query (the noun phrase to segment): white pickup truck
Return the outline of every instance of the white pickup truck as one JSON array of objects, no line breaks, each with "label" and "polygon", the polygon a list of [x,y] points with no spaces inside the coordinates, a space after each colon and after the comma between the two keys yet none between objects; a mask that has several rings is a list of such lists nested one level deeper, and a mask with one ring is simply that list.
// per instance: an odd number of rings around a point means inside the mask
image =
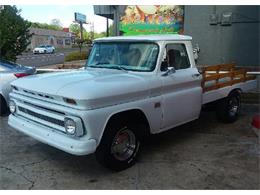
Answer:
[{"label": "white pickup truck", "polygon": [[[42,142],[74,155],[87,155],[95,152],[98,161],[105,166],[114,170],[122,170],[133,165],[136,161],[142,139],[147,135],[159,133],[196,119],[199,117],[202,105],[212,102],[217,103],[217,116],[225,122],[232,122],[236,120],[240,106],[240,92],[256,88],[256,81],[242,70],[234,70],[234,65],[219,65],[206,68],[199,72],[195,65],[191,37],[179,35],[154,35],[150,36],[108,37],[95,40],[94,45],[86,65],[85,69],[59,73],[51,73],[31,76],[12,82],[9,107],[11,112],[8,122],[10,126]],[[224,71],[220,69],[225,68],[229,69]]]}]

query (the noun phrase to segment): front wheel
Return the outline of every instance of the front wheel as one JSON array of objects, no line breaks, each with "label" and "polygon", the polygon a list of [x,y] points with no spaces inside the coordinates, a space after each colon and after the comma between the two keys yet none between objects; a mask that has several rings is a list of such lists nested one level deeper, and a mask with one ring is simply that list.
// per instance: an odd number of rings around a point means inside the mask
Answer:
[{"label": "front wheel", "polygon": [[217,118],[222,121],[227,123],[231,123],[237,120],[241,107],[241,100],[240,93],[237,91],[236,91],[232,93],[227,97],[220,101],[218,105],[217,106]]},{"label": "front wheel", "polygon": [[121,125],[119,121],[119,124],[115,123],[108,126],[105,131],[102,139],[96,151],[96,155],[97,161],[101,163],[104,166],[108,168],[116,171],[120,171],[130,167],[135,164],[139,152],[140,142],[139,137],[137,133],[137,128],[129,123],[125,122],[121,123]]}]

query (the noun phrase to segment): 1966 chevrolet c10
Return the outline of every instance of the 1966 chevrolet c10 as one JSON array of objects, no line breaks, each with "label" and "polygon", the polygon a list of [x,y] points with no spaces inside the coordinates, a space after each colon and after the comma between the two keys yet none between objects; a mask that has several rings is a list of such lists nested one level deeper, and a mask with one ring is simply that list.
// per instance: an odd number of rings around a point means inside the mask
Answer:
[{"label": "1966 chevrolet c10", "polygon": [[217,104],[217,117],[226,122],[232,122],[237,119],[240,107],[240,92],[256,88],[256,81],[252,76],[248,76],[245,70],[236,70],[232,64],[210,66],[198,71],[195,65],[191,37],[180,35],[153,35],[149,36],[109,37],[95,40],[93,48],[87,62],[85,69],[59,73],[53,73],[29,76],[12,82],[12,91],[10,95],[9,107],[11,112],[8,122],[10,126],[42,142],[74,155],[86,155],[95,152],[98,161],[105,166],[114,170],[123,170],[133,165],[136,161],[142,140],[146,135],[159,133],[188,122],[198,118],[203,105],[213,102]]}]

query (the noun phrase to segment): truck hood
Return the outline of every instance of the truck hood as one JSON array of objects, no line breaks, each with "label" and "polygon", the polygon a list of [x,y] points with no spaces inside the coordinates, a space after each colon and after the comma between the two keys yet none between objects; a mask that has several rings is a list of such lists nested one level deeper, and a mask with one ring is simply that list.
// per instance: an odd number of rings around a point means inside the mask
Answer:
[{"label": "truck hood", "polygon": [[121,71],[123,70],[99,69],[89,69],[87,70],[74,71],[58,73],[52,73],[39,75],[35,75],[16,80],[11,84],[17,87],[40,93],[75,99],[80,107],[89,108],[95,108],[122,103],[127,101],[131,101],[148,97],[150,93],[149,94],[148,84],[151,76],[142,74],[142,75]]}]

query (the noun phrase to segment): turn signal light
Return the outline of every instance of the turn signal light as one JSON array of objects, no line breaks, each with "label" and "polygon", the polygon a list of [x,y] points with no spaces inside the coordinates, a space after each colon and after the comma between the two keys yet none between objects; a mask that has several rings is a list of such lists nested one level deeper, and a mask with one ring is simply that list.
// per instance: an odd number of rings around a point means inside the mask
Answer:
[{"label": "turn signal light", "polygon": [[68,98],[64,98],[64,101],[67,103],[71,104],[76,105],[76,101],[73,99]]}]

